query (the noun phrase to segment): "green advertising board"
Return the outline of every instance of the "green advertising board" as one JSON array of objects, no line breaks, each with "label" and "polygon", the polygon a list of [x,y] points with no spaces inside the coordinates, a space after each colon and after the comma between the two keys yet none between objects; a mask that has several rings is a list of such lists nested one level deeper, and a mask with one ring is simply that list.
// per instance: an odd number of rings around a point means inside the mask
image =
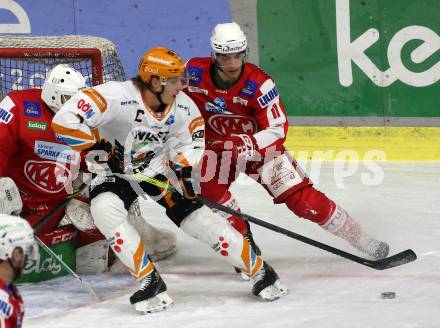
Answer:
[{"label": "green advertising board", "polygon": [[440,21],[439,17],[440,1],[435,0],[282,0],[257,0],[258,38],[260,64],[276,81],[289,116],[345,116],[382,117],[385,126],[388,118],[425,117],[440,118],[440,86],[437,81],[440,77]]},{"label": "green advertising board", "polygon": [[[68,271],[55,259],[42,248],[40,246],[39,250],[39,254],[36,260],[27,262],[25,267],[23,270],[23,275],[18,279],[15,282],[19,284],[21,283],[36,282],[48,280],[68,274]],[[63,242],[50,246],[50,249],[56,254],[74,271],[76,267],[76,247],[74,239],[70,239]]]}]

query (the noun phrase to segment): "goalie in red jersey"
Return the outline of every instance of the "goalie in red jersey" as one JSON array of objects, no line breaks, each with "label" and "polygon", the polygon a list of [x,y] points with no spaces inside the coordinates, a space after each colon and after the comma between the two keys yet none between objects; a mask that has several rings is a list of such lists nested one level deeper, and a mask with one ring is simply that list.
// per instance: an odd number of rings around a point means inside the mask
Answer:
[{"label": "goalie in red jersey", "polygon": [[[210,41],[212,52],[212,57],[190,59],[187,64],[190,80],[187,93],[197,104],[206,123],[206,152],[203,160],[201,176],[201,186],[202,196],[221,204],[239,210],[239,206],[229,190],[231,184],[241,172],[246,174],[262,185],[273,198],[275,204],[284,204],[297,216],[313,221],[329,232],[348,241],[352,246],[376,259],[382,259],[388,255],[389,247],[387,243],[375,239],[366,234],[358,223],[350,216],[346,210],[313,187],[312,183],[283,145],[285,141],[288,128],[288,122],[283,104],[278,90],[273,80],[257,66],[246,62],[247,38],[237,23],[225,23],[215,26]],[[255,244],[247,222],[243,221],[240,217],[227,215],[234,227]]]}]

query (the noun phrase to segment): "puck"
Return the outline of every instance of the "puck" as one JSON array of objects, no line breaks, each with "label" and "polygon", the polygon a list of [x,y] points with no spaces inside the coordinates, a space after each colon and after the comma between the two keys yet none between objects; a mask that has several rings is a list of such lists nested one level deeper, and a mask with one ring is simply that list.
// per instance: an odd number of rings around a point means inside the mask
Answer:
[{"label": "puck", "polygon": [[396,293],[394,292],[382,292],[381,294],[381,298],[384,299],[394,299],[396,297]]}]

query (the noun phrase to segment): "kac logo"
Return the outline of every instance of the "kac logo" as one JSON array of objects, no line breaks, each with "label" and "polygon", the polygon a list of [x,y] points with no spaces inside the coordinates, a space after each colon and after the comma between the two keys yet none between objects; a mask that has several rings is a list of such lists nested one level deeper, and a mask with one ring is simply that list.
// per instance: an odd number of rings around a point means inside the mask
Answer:
[{"label": "kac logo", "polygon": [[423,72],[414,72],[408,69],[403,62],[401,56],[402,50],[407,44],[413,40],[422,40],[421,44],[412,51],[410,56],[412,61],[418,64],[423,62],[439,50],[440,50],[440,36],[430,29],[426,27],[417,25],[408,26],[403,28],[392,37],[388,46],[387,53],[389,68],[382,72],[371,60],[364,52],[379,40],[379,32],[376,28],[371,28],[351,42],[350,15],[349,0],[336,0],[336,17],[337,45],[339,80],[342,86],[348,87],[353,84],[352,62],[358,66],[369,78],[374,84],[380,87],[386,87],[399,80],[408,85],[416,87],[423,87],[431,85],[437,82],[440,78],[440,61]]}]

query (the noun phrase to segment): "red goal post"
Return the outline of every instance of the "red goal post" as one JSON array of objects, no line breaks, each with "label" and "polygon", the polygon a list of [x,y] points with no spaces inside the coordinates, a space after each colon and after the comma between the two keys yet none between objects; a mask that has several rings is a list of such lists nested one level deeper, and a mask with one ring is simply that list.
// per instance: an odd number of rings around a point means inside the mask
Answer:
[{"label": "red goal post", "polygon": [[111,41],[101,37],[72,35],[60,36],[23,36],[9,35],[0,37],[0,100],[10,91],[41,87],[48,71],[54,66],[61,63],[66,63],[82,73],[90,87],[110,80],[121,81],[125,80],[125,73],[117,52],[116,47]]}]

